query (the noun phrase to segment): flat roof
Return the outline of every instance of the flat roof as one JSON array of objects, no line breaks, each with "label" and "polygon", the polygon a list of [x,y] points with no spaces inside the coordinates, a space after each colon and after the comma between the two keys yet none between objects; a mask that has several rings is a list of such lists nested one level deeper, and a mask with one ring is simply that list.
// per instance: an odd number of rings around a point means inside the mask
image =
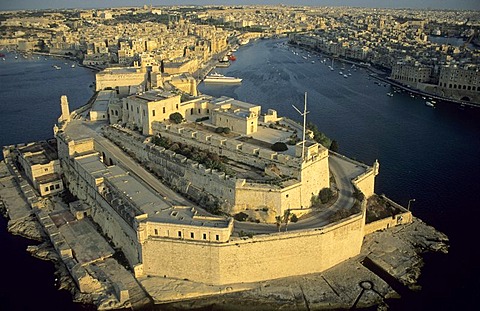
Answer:
[{"label": "flat roof", "polygon": [[[155,214],[157,212],[170,207],[170,205],[164,201],[162,197],[130,175],[122,169],[118,167],[112,167],[112,174],[104,175],[104,176],[112,186],[116,188],[116,190],[122,193],[139,209],[144,213],[151,215]],[[119,174],[122,170],[124,174]]]},{"label": "flat roof", "polygon": [[148,102],[155,101],[157,101],[173,97],[177,94],[162,90],[151,90],[139,94],[133,95],[134,98],[144,100]]},{"label": "flat roof", "polygon": [[47,164],[50,162],[58,159],[56,140],[53,139],[48,141],[43,141],[30,143],[24,146],[17,147],[17,149],[22,156],[32,165],[41,164]]},{"label": "flat roof", "polygon": [[156,222],[173,224],[182,225],[187,225],[199,227],[220,228],[227,228],[229,224],[229,219],[218,217],[213,217],[207,216],[197,215],[197,211],[193,207],[183,206],[176,206],[157,212],[153,217],[149,217],[150,220]]}]

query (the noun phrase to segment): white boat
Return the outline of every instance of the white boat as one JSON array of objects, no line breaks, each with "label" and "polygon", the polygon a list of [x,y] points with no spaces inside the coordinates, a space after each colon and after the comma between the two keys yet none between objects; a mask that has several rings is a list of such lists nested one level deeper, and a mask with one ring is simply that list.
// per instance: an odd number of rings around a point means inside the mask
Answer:
[{"label": "white boat", "polygon": [[217,73],[213,73],[209,75],[208,75],[204,78],[204,82],[207,83],[239,83],[243,80],[241,78],[231,77],[225,76],[221,74]]},{"label": "white boat", "polygon": [[62,69],[61,68],[60,66],[54,65],[53,66],[54,68],[58,70]]},{"label": "white boat", "polygon": [[250,40],[246,38],[242,38],[244,39],[239,39],[238,42],[239,45],[244,45],[248,44]]},{"label": "white boat", "polygon": [[430,107],[435,107],[434,103],[430,102],[431,101],[426,101],[425,104]]},{"label": "white boat", "polygon": [[73,64],[72,63],[71,68],[75,68],[75,64]]},{"label": "white boat", "polygon": [[389,92],[387,94],[388,96],[393,97],[393,93]]}]

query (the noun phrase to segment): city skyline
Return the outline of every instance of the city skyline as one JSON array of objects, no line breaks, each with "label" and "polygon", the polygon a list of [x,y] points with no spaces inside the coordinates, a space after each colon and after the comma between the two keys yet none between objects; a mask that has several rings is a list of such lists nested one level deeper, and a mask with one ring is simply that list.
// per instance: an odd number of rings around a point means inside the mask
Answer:
[{"label": "city skyline", "polygon": [[272,5],[276,5],[281,4],[303,6],[345,6],[375,8],[410,8],[423,9],[480,10],[480,2],[476,0],[445,0],[441,1],[435,0],[426,0],[421,2],[413,0],[405,0],[381,2],[377,0],[342,0],[338,1],[332,0],[325,0],[303,1],[286,0],[282,1],[276,0],[202,0],[198,1],[188,0],[168,0],[164,1],[156,0],[118,0],[113,2],[106,0],[96,0],[87,2],[80,0],[48,0],[40,2],[32,0],[19,0],[14,2],[4,3],[0,4],[0,10],[20,10],[43,9],[70,8],[109,8],[114,7],[152,5],[152,6],[173,5]]}]

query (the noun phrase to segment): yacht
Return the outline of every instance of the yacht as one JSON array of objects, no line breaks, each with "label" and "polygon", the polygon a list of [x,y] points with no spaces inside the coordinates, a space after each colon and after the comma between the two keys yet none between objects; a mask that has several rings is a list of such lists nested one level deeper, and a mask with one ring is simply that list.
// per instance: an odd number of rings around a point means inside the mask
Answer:
[{"label": "yacht", "polygon": [[431,101],[426,101],[425,104],[430,107],[435,107],[434,103],[430,102]]},{"label": "yacht", "polygon": [[208,75],[204,78],[204,82],[207,83],[239,83],[243,80],[241,78],[231,77],[225,76],[221,74],[217,73],[213,73],[209,75]]}]

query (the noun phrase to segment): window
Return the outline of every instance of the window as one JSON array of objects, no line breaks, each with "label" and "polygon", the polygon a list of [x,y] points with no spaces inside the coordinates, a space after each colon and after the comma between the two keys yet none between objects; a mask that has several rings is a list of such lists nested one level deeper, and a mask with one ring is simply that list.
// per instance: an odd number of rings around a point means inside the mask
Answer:
[{"label": "window", "polygon": [[155,116],[155,110],[152,110],[152,116]]},{"label": "window", "polygon": [[219,241],[219,235],[216,235],[216,241]]},{"label": "window", "polygon": [[44,171],[47,172],[48,170],[48,168],[45,168]]},{"label": "window", "polygon": [[59,183],[58,185],[57,183],[55,186],[55,189],[59,189],[60,187]]},{"label": "window", "polygon": [[166,111],[166,108],[164,106],[163,108],[163,112],[165,115]]},{"label": "window", "polygon": [[145,117],[145,110],[142,109],[143,116]]},{"label": "window", "polygon": [[54,185],[50,185],[50,189],[51,191],[54,190]]},{"label": "window", "polygon": [[201,109],[199,107],[198,111],[199,115],[201,113]]},{"label": "window", "polygon": [[206,240],[207,238],[207,234],[203,233],[203,239]]},{"label": "window", "polygon": [[126,104],[126,108],[128,111],[129,108],[128,101]]},{"label": "window", "polygon": [[178,104],[176,104],[176,108],[178,111]]},{"label": "window", "polygon": [[158,235],[158,230],[156,229],[154,229],[154,234],[157,235]]},{"label": "window", "polygon": [[190,234],[190,238],[194,239],[192,238],[194,238],[194,234],[192,231]]},{"label": "window", "polygon": [[182,237],[182,231],[178,231],[178,237]]},{"label": "window", "polygon": [[137,114],[139,114],[139,107],[137,107],[137,108],[136,111],[137,109]]},{"label": "window", "polygon": [[49,191],[49,187],[47,187],[49,186],[45,187],[45,192],[48,192]]}]

